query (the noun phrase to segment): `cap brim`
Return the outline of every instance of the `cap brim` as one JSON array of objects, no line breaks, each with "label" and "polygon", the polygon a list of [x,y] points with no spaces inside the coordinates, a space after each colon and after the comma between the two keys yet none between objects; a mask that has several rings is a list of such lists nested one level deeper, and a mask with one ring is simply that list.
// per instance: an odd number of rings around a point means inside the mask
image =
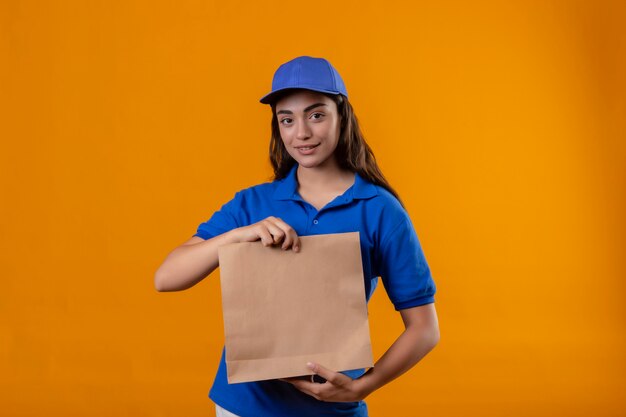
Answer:
[{"label": "cap brim", "polygon": [[308,90],[337,95],[337,94],[341,94],[340,92],[321,89],[315,88],[311,88],[299,86],[300,87],[287,87],[276,90],[262,97],[259,101],[264,104],[270,104],[274,102],[280,96],[290,90]]}]

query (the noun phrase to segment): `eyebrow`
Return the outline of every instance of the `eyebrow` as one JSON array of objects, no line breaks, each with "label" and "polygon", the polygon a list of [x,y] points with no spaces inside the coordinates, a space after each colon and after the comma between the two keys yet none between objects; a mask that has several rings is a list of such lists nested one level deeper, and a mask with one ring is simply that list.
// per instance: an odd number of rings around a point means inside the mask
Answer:
[{"label": "eyebrow", "polygon": [[[323,103],[316,103],[306,107],[303,111],[303,113],[305,113],[314,108],[320,106],[327,106],[327,104]],[[277,115],[282,114],[293,114],[293,112],[289,110],[281,110],[276,113]]]}]

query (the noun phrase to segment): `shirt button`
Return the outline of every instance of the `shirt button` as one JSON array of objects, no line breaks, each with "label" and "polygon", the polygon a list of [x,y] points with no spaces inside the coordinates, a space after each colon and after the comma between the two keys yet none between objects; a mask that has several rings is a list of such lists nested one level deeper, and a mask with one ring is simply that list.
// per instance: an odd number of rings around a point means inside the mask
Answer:
[{"label": "shirt button", "polygon": [[318,220],[316,219],[314,219],[313,222],[314,224],[318,224]]}]

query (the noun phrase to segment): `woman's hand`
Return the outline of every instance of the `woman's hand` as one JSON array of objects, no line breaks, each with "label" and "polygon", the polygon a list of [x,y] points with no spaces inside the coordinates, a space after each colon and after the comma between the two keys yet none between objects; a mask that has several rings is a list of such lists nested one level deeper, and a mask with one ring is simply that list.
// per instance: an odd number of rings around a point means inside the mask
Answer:
[{"label": "woman's hand", "polygon": [[307,366],[316,374],[326,379],[326,383],[317,383],[304,380],[297,378],[281,378],[280,380],[291,384],[301,391],[321,401],[330,402],[350,402],[359,401],[365,398],[369,393],[365,391],[360,379],[353,379],[341,373],[330,370],[318,364],[308,363]]},{"label": "woman's hand", "polygon": [[282,243],[281,247],[284,251],[291,247],[297,253],[300,249],[300,241],[298,236],[293,228],[281,219],[273,216],[271,216],[251,225],[238,228],[231,231],[238,242],[252,242],[260,239],[265,247]]},{"label": "woman's hand", "polygon": [[434,302],[425,305],[399,310],[405,325],[405,330],[379,360],[365,374],[354,380],[347,376],[327,369],[319,365],[312,364],[309,368],[319,375],[325,378],[327,382],[322,384],[291,378],[285,378],[280,380],[290,383],[303,392],[321,401],[347,402],[361,400],[410,369],[426,355],[439,342],[439,333],[438,322]]}]

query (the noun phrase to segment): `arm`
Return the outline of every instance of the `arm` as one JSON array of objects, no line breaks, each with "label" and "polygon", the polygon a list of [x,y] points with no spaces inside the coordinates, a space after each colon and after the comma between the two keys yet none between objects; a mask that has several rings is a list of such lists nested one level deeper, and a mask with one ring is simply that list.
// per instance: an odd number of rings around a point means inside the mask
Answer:
[{"label": "arm", "polygon": [[195,236],[169,253],[155,274],[154,283],[156,290],[160,292],[179,291],[187,289],[195,285],[215,270],[218,266],[218,247],[224,244],[237,242],[232,230],[207,240]]},{"label": "arm", "polygon": [[284,251],[290,247],[298,253],[300,245],[299,238],[293,228],[279,218],[271,216],[252,225],[233,229],[227,232],[206,240],[196,236],[173,250],[167,257],[155,273],[154,283],[156,290],[160,292],[185,290],[195,285],[211,273],[219,266],[218,247],[224,244],[242,242],[250,242],[261,240],[264,246],[282,244]]},{"label": "arm", "polygon": [[400,310],[405,327],[404,331],[373,367],[360,377],[353,380],[348,376],[328,369],[318,364],[311,364],[310,369],[328,381],[322,384],[296,379],[282,379],[283,381],[291,383],[302,391],[322,401],[333,401],[342,402],[362,400],[377,389],[390,382],[410,369],[435,347],[439,340],[439,327],[434,303],[426,305]]},{"label": "arm", "polygon": [[400,311],[405,327],[404,331],[372,368],[362,376],[356,380],[358,389],[363,399],[371,393],[409,370],[437,345],[440,337],[437,316],[434,303],[429,304]]}]

